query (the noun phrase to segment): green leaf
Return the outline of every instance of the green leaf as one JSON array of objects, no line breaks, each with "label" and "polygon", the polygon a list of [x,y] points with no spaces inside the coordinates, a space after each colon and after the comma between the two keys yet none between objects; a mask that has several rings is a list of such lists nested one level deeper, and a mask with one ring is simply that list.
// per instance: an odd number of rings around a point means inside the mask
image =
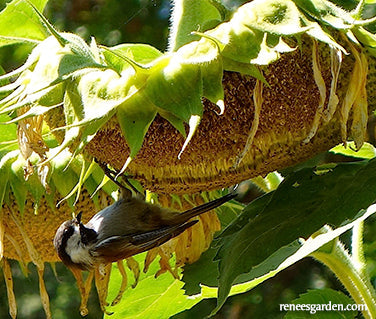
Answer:
[{"label": "green leaf", "polygon": [[341,144],[336,146],[329,151],[336,154],[341,154],[346,156],[355,157],[353,158],[371,159],[375,157],[376,155],[376,151],[375,147],[371,144],[365,142],[361,148],[357,151],[356,150],[354,142],[348,142],[346,147],[345,147]]},{"label": "green leaf", "polygon": [[[104,174],[97,164],[93,163],[80,181],[80,173],[85,162],[82,156],[72,158],[72,154],[67,150],[61,150],[58,147],[50,149],[52,159],[48,165],[50,171],[47,178],[47,183],[52,191],[47,195],[46,190],[40,181],[37,164],[40,159],[34,152],[28,160],[34,166],[34,173],[25,180],[24,173],[24,168],[27,163],[18,150],[12,151],[5,149],[0,160],[0,175],[1,179],[0,190],[0,205],[3,201],[9,204],[9,200],[15,201],[21,213],[25,206],[25,201],[29,193],[32,197],[33,205],[36,210],[40,199],[44,196],[51,208],[55,210],[55,197],[58,193],[59,197],[64,197],[71,193],[74,189],[79,190],[83,187],[90,193],[94,192],[98,186],[99,180],[103,179]],[[110,195],[117,188],[112,182],[100,188]],[[68,205],[73,209],[74,198],[67,198]],[[13,197],[9,197],[12,192]]]},{"label": "green leaf", "polygon": [[138,94],[134,94],[117,108],[117,118],[126,140],[130,148],[130,157],[133,158],[137,153],[141,149],[144,137],[157,112],[155,105],[144,95]]},{"label": "green leaf", "polygon": [[[7,179],[2,181],[5,183],[9,183],[10,187],[9,191],[12,191],[19,209],[22,214],[25,206],[26,197],[29,192],[33,198],[33,204],[34,208],[37,208],[41,198],[46,192],[39,179],[36,173],[29,176],[27,181],[25,181],[24,172],[24,168],[26,164],[25,160],[18,150],[13,152],[10,152],[4,156],[4,161],[1,162],[1,169],[8,170]],[[34,166],[39,159],[39,157],[35,153],[28,160]]]},{"label": "green leaf", "polygon": [[57,80],[64,79],[70,77],[76,72],[82,70],[86,68],[91,68],[100,67],[97,62],[90,59],[86,56],[79,55],[75,54],[70,54],[68,53],[63,55],[59,64],[58,72],[59,78],[55,80]]},{"label": "green leaf", "polygon": [[203,109],[201,99],[203,88],[200,66],[195,64],[184,64],[182,60],[177,55],[171,58],[167,57],[154,66],[145,86],[142,92],[159,108],[174,115],[187,123],[192,115],[202,115]]},{"label": "green leaf", "polygon": [[[1,104],[5,106],[10,105],[17,104],[21,105],[30,104],[40,99],[44,95],[49,93],[54,87],[50,87],[52,82],[58,78],[58,64],[61,59],[56,57],[60,55],[61,48],[58,42],[52,37],[48,38],[42,42],[34,49],[25,63],[24,67],[28,68],[33,67],[32,73],[29,69],[23,70],[23,66],[19,69],[23,71],[14,84],[17,88],[12,94],[2,100]],[[62,99],[62,94],[60,100]]]},{"label": "green leaf", "polygon": [[13,194],[18,205],[19,210],[22,214],[24,210],[26,199],[28,189],[25,183],[23,172],[23,167],[25,162],[19,154],[18,157],[11,158],[11,163],[10,168],[11,172],[9,175],[9,181]]},{"label": "green leaf", "polygon": [[199,41],[195,41],[181,47],[176,53],[184,64],[196,64],[200,66],[202,80],[203,82],[203,96],[207,98],[212,102],[217,104],[218,102],[220,109],[220,113],[223,113],[224,109],[223,103],[224,97],[224,93],[222,85],[223,67],[223,62],[220,53],[221,45],[214,39],[205,37],[205,34],[199,33],[198,34],[204,37]]},{"label": "green leaf", "polygon": [[[62,33],[58,32],[50,22],[43,15],[38,8],[33,5],[29,0],[24,0],[31,6],[38,17],[43,24],[52,36],[57,40],[61,47],[66,47],[70,49],[73,54],[78,58],[83,58],[84,63],[91,64],[95,67],[96,62],[100,63],[99,51],[94,39],[92,40],[90,48],[86,43],[80,36],[70,33]],[[80,64],[83,62],[74,62],[73,64]],[[63,56],[63,58],[70,55],[68,54]]]},{"label": "green leaf", "polygon": [[260,80],[264,83],[267,84],[267,83],[262,73],[258,68],[256,65],[251,64],[247,63],[243,63],[235,61],[229,58],[223,57],[223,69],[229,71],[237,72],[255,77],[255,78]]},{"label": "green leaf", "polygon": [[280,37],[282,35],[295,35],[307,31],[307,27],[302,24],[302,16],[293,2],[285,0],[272,1],[266,0],[256,0],[240,7],[229,22],[223,23],[216,28],[205,33],[220,42],[223,47],[221,54],[226,58],[237,62],[249,64],[248,63],[266,65],[279,58],[280,53],[293,50],[288,45],[284,43]]},{"label": "green leaf", "polygon": [[328,24],[337,29],[345,29],[350,27],[353,25],[354,19],[350,13],[332,3],[331,1],[323,0],[293,0],[297,5],[300,8],[316,19],[320,22],[324,22]]},{"label": "green leaf", "polygon": [[[218,247],[215,247],[219,242],[214,239],[210,247],[207,251],[203,252],[198,261],[197,261],[192,264],[188,264],[184,266],[182,281],[185,282],[183,289],[187,295],[195,295],[200,294],[202,289],[202,285],[209,287],[218,287],[218,280],[219,274],[218,265],[218,261],[214,260],[215,257],[218,251]],[[214,294],[213,297],[217,297]]]},{"label": "green leaf", "polygon": [[[0,46],[2,46],[16,43],[31,42],[37,43],[45,39],[49,35],[45,27],[31,6],[26,2],[22,0],[12,0],[0,14]],[[31,3],[42,12],[48,0],[30,0]]]},{"label": "green leaf", "polygon": [[158,112],[161,116],[171,123],[180,133],[184,137],[186,137],[186,133],[184,124],[184,120],[183,120],[180,118],[169,112],[159,109]]},{"label": "green leaf", "polygon": [[303,32],[307,29],[301,25],[301,14],[293,2],[289,0],[255,0],[242,6],[242,9],[237,11],[234,15],[233,20],[240,20],[246,27],[273,34],[284,35],[291,35]]},{"label": "green leaf", "polygon": [[[240,214],[244,207],[244,204],[234,200],[227,202],[216,208],[215,211],[221,223],[222,228],[226,227]],[[216,191],[211,191],[207,193],[201,193],[201,196],[204,198],[205,202],[208,202],[215,199],[225,195],[226,193],[222,191],[218,190]]]},{"label": "green leaf", "polygon": [[[303,169],[287,177],[280,185],[277,190],[255,201],[252,205],[245,209],[246,218],[242,215],[221,234],[222,241],[217,256],[220,271],[218,301],[218,308],[222,305],[237,277],[242,274],[251,272],[257,266],[282,247],[287,245],[300,238],[307,238],[325,224],[329,224],[335,227],[352,220],[361,209],[365,209],[376,200],[376,189],[369,187],[376,177],[376,159],[363,162],[337,165],[334,169],[322,172],[309,169]],[[260,200],[265,203],[264,207],[256,212],[253,206],[258,205]],[[236,228],[241,229],[235,233]]]},{"label": "green leaf", "polygon": [[250,29],[243,25],[241,20],[236,20],[232,19],[229,23],[219,25],[216,29],[206,32],[210,35],[226,45],[221,52],[222,56],[237,62],[249,64],[251,59],[253,59],[257,57],[260,51],[260,46],[264,37],[264,33],[258,30]]},{"label": "green leaf", "polygon": [[[90,70],[75,80],[68,83],[64,98],[65,127],[61,128],[65,130],[65,135],[64,140],[59,147],[60,152],[76,141],[78,145],[75,149],[76,154],[94,137],[96,132],[115,114],[116,109],[126,98],[128,87],[126,79],[122,78],[114,71],[109,69],[105,70],[90,69]],[[58,150],[55,155],[59,154]]]},{"label": "green leaf", "polygon": [[[26,67],[32,67],[32,71],[28,69],[24,70],[20,76],[14,84],[17,89],[10,95],[1,101],[2,107],[1,112],[8,112],[28,104],[37,103],[44,106],[55,106],[63,101],[65,87],[65,83],[61,83],[63,79],[70,76],[79,69],[97,66],[97,62],[90,58],[91,55],[82,56],[72,53],[69,49],[61,47],[60,43],[55,38],[51,36],[37,46],[32,52],[25,64]],[[72,46],[80,44],[87,45],[79,41],[77,36],[65,34],[66,38],[72,39]],[[81,50],[86,52],[85,47]]]},{"label": "green leaf", "polygon": [[7,86],[15,91],[0,102],[2,113],[6,112],[10,112],[25,105],[38,103],[44,106],[55,106],[63,101],[65,86],[64,80],[68,80],[72,77],[76,78],[83,75],[81,73],[95,73],[89,71],[106,68],[96,61],[95,53],[91,51],[95,49],[91,48],[79,37],[73,34],[63,33],[65,34],[57,34],[65,41],[63,45],[58,41],[61,39],[52,35],[42,42],[33,50],[25,64],[17,70],[2,76],[5,79],[20,73],[19,78],[13,83]]},{"label": "green leaf", "polygon": [[[347,231],[376,212],[376,205],[372,205],[365,211],[361,211],[353,222],[347,224],[336,229],[326,228],[326,232],[311,237],[307,240],[296,240],[289,244],[280,248],[248,273],[244,273],[238,276],[231,289],[230,295],[242,293],[251,289],[302,259],[308,256]],[[186,290],[187,294],[199,295],[203,298],[212,298],[217,296],[218,290],[218,261],[212,259],[219,248],[218,241],[215,241],[209,250],[202,255],[198,262],[185,266],[183,279],[186,283],[184,287]],[[213,312],[218,311],[217,307]]]},{"label": "green leaf", "polygon": [[220,7],[214,4],[215,1],[205,0],[186,1],[178,0],[174,2],[174,7],[171,18],[172,24],[169,41],[169,45],[170,51],[175,51],[185,44],[198,39],[198,36],[191,35],[191,32],[196,31],[204,32],[210,28],[212,28],[223,20],[222,6]]},{"label": "green leaf", "polygon": [[372,56],[376,57],[376,34],[372,33],[361,27],[357,28],[354,28],[353,32],[356,37],[363,45],[367,47],[368,51],[369,52],[370,52]]},{"label": "green leaf", "polygon": [[[74,121],[70,129],[79,128],[79,139],[80,143],[75,152],[80,152],[83,148],[95,135],[98,130],[115,114],[117,109],[127,98],[128,90],[129,86],[127,78],[119,77],[117,73],[110,69],[104,70],[94,70],[84,75],[79,79],[79,83],[77,87],[77,91],[80,97],[80,102],[75,107],[76,110],[82,107],[82,112]],[[143,114],[146,116],[146,110]],[[72,99],[74,102],[76,99]]]},{"label": "green leaf", "polygon": [[[73,189],[78,181],[79,175],[75,171],[71,169],[71,165],[67,170],[67,166],[69,162],[71,155],[69,157],[69,152],[65,151],[54,158],[53,163],[53,170],[51,174],[51,181],[56,188],[59,194],[64,197]],[[74,198],[70,198],[66,201],[73,210]]]},{"label": "green leaf", "polygon": [[195,41],[185,45],[178,50],[175,54],[183,63],[188,64],[198,64],[202,65],[218,59],[220,51],[223,47],[217,40],[213,38],[208,36],[204,33],[194,32],[203,37],[199,41]]},{"label": "green leaf", "polygon": [[332,289],[327,288],[321,289],[311,290],[304,294],[300,295],[300,297],[292,302],[292,305],[286,305],[286,307],[293,307],[293,305],[304,305],[304,311],[289,311],[284,317],[284,319],[294,319],[298,317],[302,319],[306,318],[323,319],[335,318],[342,319],[354,319],[357,313],[356,311],[345,311],[333,310],[333,305],[342,305],[344,308],[349,305],[349,306],[354,304],[353,300],[341,292]]},{"label": "green leaf", "polygon": [[[0,146],[2,142],[4,146],[5,144],[6,146],[6,142],[15,141],[17,138],[17,134],[16,132],[17,128],[15,124],[10,125],[10,124],[6,125],[0,125]],[[10,121],[11,119],[8,115],[4,114],[0,116],[0,124]],[[9,152],[9,148],[7,148],[8,150]]]},{"label": "green leaf", "polygon": [[153,47],[149,45],[143,44],[121,44],[116,46],[112,47],[107,50],[103,50],[103,54],[107,63],[116,70],[120,73],[126,68],[130,67],[129,63],[128,63],[118,56],[110,52],[117,53],[130,59],[140,64],[145,66],[153,61],[162,55],[160,51]]},{"label": "green leaf", "polygon": [[104,70],[100,70],[92,69],[92,70],[83,75],[78,79],[76,92],[81,96],[79,100],[82,105],[82,112],[81,114],[82,118],[78,117],[80,121],[88,122],[106,117],[110,117],[114,114],[116,107],[123,103],[127,95],[129,85],[127,79],[119,77],[117,73],[110,69]]},{"label": "green leaf", "polygon": [[9,183],[9,178],[11,170],[11,165],[15,158],[18,152],[19,151],[13,151],[1,157],[0,162],[0,177],[2,182],[0,184],[0,202],[1,206],[0,207],[2,207],[3,202],[7,200],[9,196],[9,191],[8,187]]},{"label": "green leaf", "polygon": [[57,147],[53,150],[51,150],[49,157],[47,161],[51,161],[56,157],[62,152],[68,149],[71,144],[76,141],[80,134],[80,127],[71,125],[78,122],[82,119],[83,115],[83,108],[79,93],[77,91],[77,87],[72,83],[68,83],[64,98],[64,108],[65,122],[67,126],[62,128],[58,128],[59,130],[64,129],[64,139],[62,143]]},{"label": "green leaf", "polygon": [[208,35],[216,39],[223,44],[223,48],[221,54],[226,60],[225,69],[227,69],[226,65],[231,65],[230,60],[243,64],[247,64],[266,65],[278,59],[281,53],[293,50],[278,36],[273,35],[244,24],[247,23],[246,16],[248,14],[242,6],[238,11],[239,17],[235,16],[230,22],[221,24],[215,29],[207,32]]},{"label": "green leaf", "polygon": [[[165,273],[156,278],[153,276],[159,270],[159,262],[156,260],[151,264],[147,274],[141,273],[139,281],[135,289],[128,288],[124,294],[121,302],[117,305],[107,309],[115,314],[108,316],[104,318],[124,319],[129,318],[148,318],[163,319],[168,318],[177,313],[190,308],[202,299],[199,297],[194,298],[184,295],[184,290],[181,289],[183,285],[181,281],[174,279],[170,273]],[[114,299],[118,291],[120,285],[121,279],[117,266],[113,265],[109,287],[109,295],[108,300],[110,301]],[[140,264],[145,257],[145,253],[134,257]],[[127,270],[128,281],[134,276]]]},{"label": "green leaf", "polygon": [[216,104],[220,109],[220,114],[224,113],[224,92],[222,84],[223,70],[223,63],[220,57],[209,64],[202,66],[201,70],[203,81],[203,96],[210,100],[211,102]]}]

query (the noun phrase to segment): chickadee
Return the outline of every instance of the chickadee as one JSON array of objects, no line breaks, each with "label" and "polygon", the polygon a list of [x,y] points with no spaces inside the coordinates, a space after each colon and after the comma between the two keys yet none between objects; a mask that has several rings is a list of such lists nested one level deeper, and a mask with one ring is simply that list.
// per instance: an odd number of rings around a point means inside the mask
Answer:
[{"label": "chickadee", "polygon": [[73,219],[65,222],[58,228],[54,240],[54,246],[62,262],[69,267],[84,270],[90,270],[96,265],[118,261],[161,245],[170,239],[178,235],[188,228],[195,224],[198,220],[189,220],[194,217],[211,210],[236,197],[236,193],[230,193],[222,197],[183,212],[179,212],[148,203],[138,197],[124,196],[112,205],[105,208],[92,217],[90,221],[84,225],[81,221],[82,211]]}]

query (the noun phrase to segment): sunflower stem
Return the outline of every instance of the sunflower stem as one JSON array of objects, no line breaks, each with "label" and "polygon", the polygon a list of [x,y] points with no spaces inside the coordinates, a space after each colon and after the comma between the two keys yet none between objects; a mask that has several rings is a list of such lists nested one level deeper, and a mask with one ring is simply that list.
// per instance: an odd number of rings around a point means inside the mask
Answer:
[{"label": "sunflower stem", "polygon": [[[364,269],[358,267],[358,264],[353,262],[362,254],[362,249],[356,248],[355,250],[358,257],[351,256],[345,249],[342,243],[341,243],[337,237],[336,239],[322,247],[310,255],[330,268],[346,289],[357,304],[364,304],[366,309],[362,309],[362,313],[365,318],[376,318],[376,293],[370,282],[365,277],[363,274]],[[360,227],[355,230],[357,239],[360,231],[362,234],[362,228]],[[359,244],[359,239],[355,241]]]}]

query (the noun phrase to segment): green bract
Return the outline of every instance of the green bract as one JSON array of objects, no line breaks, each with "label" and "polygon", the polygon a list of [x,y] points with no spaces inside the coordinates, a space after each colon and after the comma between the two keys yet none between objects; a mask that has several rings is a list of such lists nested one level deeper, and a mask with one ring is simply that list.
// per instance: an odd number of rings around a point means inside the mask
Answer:
[{"label": "green bract", "polygon": [[[47,177],[50,190],[48,193],[40,181],[37,174],[31,175],[25,183],[24,174],[25,159],[21,156],[20,152],[16,150],[8,153],[0,159],[0,174],[2,181],[0,188],[0,204],[6,203],[11,204],[13,199],[8,197],[11,190],[18,205],[19,211],[23,214],[27,195],[31,194],[36,212],[43,195],[52,210],[56,210],[56,204],[55,200],[57,195],[64,196],[73,211],[73,207],[75,200],[74,194],[83,186],[92,194],[95,203],[97,198],[94,194],[99,184],[104,178],[103,172],[97,165],[85,166],[85,162],[81,157],[77,157],[72,162],[72,154],[67,151],[62,152],[50,162],[50,166],[51,174]],[[114,184],[109,183],[100,187],[110,195],[115,189]],[[34,163],[38,161],[38,156],[33,156],[30,160]],[[70,161],[69,167],[67,167]]]},{"label": "green bract", "polygon": [[[25,182],[25,166],[27,166],[27,162],[18,149],[14,149],[14,145],[17,137],[15,124],[7,125],[7,133],[4,126],[0,126],[0,176],[1,180],[0,189],[0,205],[6,204],[11,205],[14,200],[10,195],[12,193],[18,206],[19,212],[23,213],[27,196],[31,195],[36,213],[41,199],[43,196],[52,210],[56,209],[56,198],[58,197],[66,199],[68,204],[72,209],[83,186],[91,195],[94,202],[97,203],[97,198],[96,193],[100,188],[110,195],[116,189],[115,185],[109,181],[97,164],[87,162],[82,155],[72,158],[72,154],[67,150],[60,152],[58,147],[53,147],[57,144],[54,138],[49,137],[47,143],[50,147],[50,153],[53,157],[48,165],[47,169],[41,172],[39,170],[42,166],[38,168],[38,174],[28,174]],[[39,157],[35,152],[28,160],[34,165],[38,163]],[[3,121],[9,118],[3,115],[0,117]],[[44,178],[48,183],[42,182]],[[46,191],[46,185],[48,185],[48,191]],[[73,195],[77,194],[76,199]]]}]

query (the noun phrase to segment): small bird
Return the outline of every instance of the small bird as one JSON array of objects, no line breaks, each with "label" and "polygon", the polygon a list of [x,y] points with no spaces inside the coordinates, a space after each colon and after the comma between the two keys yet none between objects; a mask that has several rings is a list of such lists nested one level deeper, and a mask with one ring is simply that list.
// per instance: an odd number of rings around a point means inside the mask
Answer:
[{"label": "small bird", "polygon": [[89,270],[98,265],[118,261],[148,250],[161,245],[170,239],[178,235],[188,228],[195,224],[198,220],[190,219],[215,208],[236,197],[236,193],[232,192],[222,197],[183,212],[179,212],[153,204],[145,202],[143,199],[133,196],[130,193],[116,202],[100,211],[90,219],[88,223],[83,224],[81,220],[82,216],[82,211],[73,219],[65,222],[58,228],[54,240],[54,246],[62,262],[71,269]]}]

